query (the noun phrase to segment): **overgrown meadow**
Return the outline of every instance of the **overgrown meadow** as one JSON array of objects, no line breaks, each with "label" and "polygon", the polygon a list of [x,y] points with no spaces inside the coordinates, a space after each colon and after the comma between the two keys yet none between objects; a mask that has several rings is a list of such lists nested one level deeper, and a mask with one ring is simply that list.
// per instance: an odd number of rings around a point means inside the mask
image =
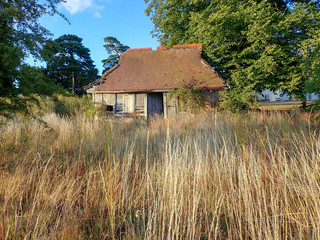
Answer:
[{"label": "overgrown meadow", "polygon": [[180,115],[173,119],[154,118],[148,122],[142,119],[112,118],[104,115],[90,104],[90,99],[59,99],[54,102],[49,99],[41,100],[42,108],[36,107],[33,112],[37,117],[18,116],[10,120],[2,120],[0,131],[0,239],[320,239],[320,121],[315,115],[296,111],[284,113],[274,112],[254,112],[243,114],[230,114],[218,112],[209,112],[196,115]]}]

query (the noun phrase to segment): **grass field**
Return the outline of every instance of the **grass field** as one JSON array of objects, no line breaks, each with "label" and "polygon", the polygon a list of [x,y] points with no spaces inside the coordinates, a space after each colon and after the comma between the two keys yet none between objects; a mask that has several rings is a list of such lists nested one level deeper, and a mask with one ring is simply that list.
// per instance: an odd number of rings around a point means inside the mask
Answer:
[{"label": "grass field", "polygon": [[212,239],[320,239],[320,122],[312,115],[298,112],[290,113],[270,113],[250,113],[243,115],[231,115],[219,113],[212,113],[166,120],[154,119],[148,123],[142,120],[110,119],[103,117],[90,117],[80,114],[64,117],[49,112],[42,117],[48,127],[32,119],[16,118],[6,122],[0,131],[0,239]]},{"label": "grass field", "polygon": [[[301,108],[302,102],[300,101],[289,101],[285,102],[259,102],[259,108],[260,110],[281,111],[285,111],[298,110]],[[308,106],[314,102],[312,101],[307,101],[307,106]]]}]

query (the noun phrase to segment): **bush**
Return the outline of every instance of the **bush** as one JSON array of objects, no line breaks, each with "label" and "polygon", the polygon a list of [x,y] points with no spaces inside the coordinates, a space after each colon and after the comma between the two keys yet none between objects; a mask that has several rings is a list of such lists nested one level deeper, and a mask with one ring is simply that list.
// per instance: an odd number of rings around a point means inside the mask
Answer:
[{"label": "bush", "polygon": [[74,96],[69,96],[57,95],[53,97],[55,104],[54,112],[60,115],[65,116],[74,116],[80,113],[82,113],[89,117],[91,117],[99,113],[99,108],[95,107],[94,103],[92,101],[91,97],[87,95],[83,95],[82,97]]},{"label": "bush", "polygon": [[189,110],[192,112],[197,112],[205,106],[204,101],[202,95],[201,89],[195,86],[193,87],[188,87],[186,84],[185,86],[178,88],[174,89],[170,91],[168,96],[169,100],[174,99],[178,100],[178,105],[179,111],[185,111]]},{"label": "bush", "polygon": [[102,114],[102,109],[94,105],[90,96],[85,95],[81,97],[75,96],[69,96],[57,94],[52,97],[45,96],[33,95],[26,97],[22,97],[0,98],[0,125],[6,121],[6,119],[10,119],[18,115],[19,116],[28,119],[32,118],[41,121],[40,118],[49,113],[55,113],[61,116],[65,116],[69,117],[83,114],[87,117],[92,117],[98,114]]},{"label": "bush", "polygon": [[241,112],[245,112],[256,105],[256,100],[253,92],[245,92],[240,89],[230,89],[222,92],[220,96],[220,103],[219,105],[221,110],[234,113]]}]

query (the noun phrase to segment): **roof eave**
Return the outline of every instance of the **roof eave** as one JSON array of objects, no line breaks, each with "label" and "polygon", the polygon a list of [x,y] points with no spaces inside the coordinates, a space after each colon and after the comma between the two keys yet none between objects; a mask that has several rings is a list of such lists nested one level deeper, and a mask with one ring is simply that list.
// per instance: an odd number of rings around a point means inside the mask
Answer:
[{"label": "roof eave", "polygon": [[[171,89],[157,89],[149,90],[145,89],[137,90],[115,90],[111,91],[105,90],[97,90],[91,89],[87,90],[87,93],[91,93],[108,94],[117,94],[134,93],[148,93],[165,92],[169,92],[174,88],[169,88]],[[202,89],[205,91],[220,91],[224,89],[226,87],[224,86],[221,86],[217,87],[206,87]]]}]

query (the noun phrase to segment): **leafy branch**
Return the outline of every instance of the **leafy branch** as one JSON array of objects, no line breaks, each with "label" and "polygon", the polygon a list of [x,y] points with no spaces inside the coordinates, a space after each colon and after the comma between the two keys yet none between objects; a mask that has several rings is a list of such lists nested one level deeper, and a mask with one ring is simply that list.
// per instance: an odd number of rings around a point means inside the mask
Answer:
[{"label": "leafy branch", "polygon": [[172,89],[169,93],[168,97],[169,101],[173,99],[177,100],[178,104],[178,110],[181,111],[186,111],[190,110],[192,112],[197,112],[201,110],[205,105],[202,92],[203,90],[202,88],[198,87],[198,85],[189,86],[183,81],[184,83],[182,87]]}]

